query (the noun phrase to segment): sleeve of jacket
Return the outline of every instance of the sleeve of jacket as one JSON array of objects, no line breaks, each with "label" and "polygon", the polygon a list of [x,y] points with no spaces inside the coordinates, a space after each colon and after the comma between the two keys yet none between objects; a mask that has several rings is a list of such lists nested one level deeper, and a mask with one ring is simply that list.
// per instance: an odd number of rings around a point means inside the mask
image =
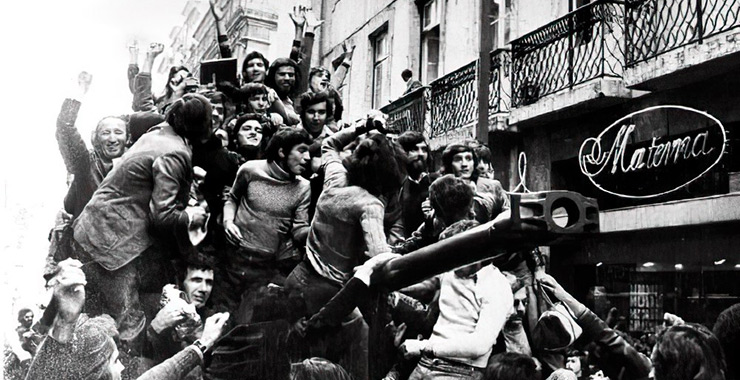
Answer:
[{"label": "sleeve of jacket", "polygon": [[230,47],[228,37],[225,35],[219,35],[218,40],[220,55],[222,59],[231,58],[232,56],[232,51]]},{"label": "sleeve of jacket", "polygon": [[389,201],[385,209],[384,226],[386,235],[387,235],[388,244],[392,246],[403,242],[404,240],[405,232],[403,222],[403,214],[399,198],[393,196]]},{"label": "sleeve of jacket", "polygon": [[172,329],[163,330],[161,333],[157,333],[150,323],[146,330],[146,336],[147,342],[150,346],[156,360],[159,361],[165,358],[168,358],[173,356],[182,348],[181,343],[174,341],[171,337]]},{"label": "sleeve of jacket", "polygon": [[297,93],[302,94],[307,91],[309,84],[309,76],[308,78],[311,62],[314,39],[314,34],[308,31],[304,36],[302,43],[302,48],[301,48],[296,61],[300,72],[300,77],[301,81],[297,83]]},{"label": "sleeve of jacket", "polygon": [[322,154],[322,164],[325,174],[324,185],[324,189],[344,187],[348,185],[347,171],[342,162],[340,154],[344,147],[356,138],[357,134],[355,126],[340,131],[328,137],[323,141],[321,150]]},{"label": "sleeve of jacket", "polygon": [[646,356],[640,353],[620,336],[603,321],[590,310],[586,310],[578,319],[578,323],[584,330],[583,334],[588,338],[596,342],[600,349],[600,355],[596,359],[598,364],[609,378],[615,379],[619,378],[621,372],[626,370],[624,378],[635,379],[642,379],[648,377],[651,367],[651,362]]},{"label": "sleeve of jacket", "polygon": [[189,218],[184,210],[185,204],[178,198],[183,185],[188,192],[190,187],[187,179],[190,169],[190,162],[184,154],[167,154],[155,159],[153,166],[153,187],[151,203],[151,210],[154,226],[158,231],[173,235],[178,241],[189,242],[188,234]]},{"label": "sleeve of jacket", "polygon": [[150,111],[155,112],[157,111],[152,90],[152,78],[150,73],[143,73],[139,72],[134,79],[134,97],[132,107],[135,112],[142,111]]},{"label": "sleeve of jacket", "polygon": [[79,101],[71,99],[65,99],[57,119],[56,137],[62,157],[68,172],[78,176],[89,175],[90,171],[90,155],[83,139],[79,132],[75,126],[75,122],[81,105]]},{"label": "sleeve of jacket", "polygon": [[387,242],[384,229],[384,207],[378,200],[377,204],[370,203],[363,206],[360,218],[360,222],[363,232],[364,239],[367,249],[366,253],[368,257],[373,257],[379,254],[391,252],[390,247]]},{"label": "sleeve of jacket", "polygon": [[292,230],[291,232],[294,240],[302,243],[305,243],[310,227],[308,213],[311,197],[311,190],[310,186],[307,182],[305,186],[305,191],[303,191],[300,202],[295,212],[292,225]]},{"label": "sleeve of jacket", "polygon": [[165,361],[147,371],[136,380],[175,380],[182,379],[195,368],[203,362],[203,358],[201,352],[194,346],[190,345]]},{"label": "sleeve of jacket", "polygon": [[129,64],[127,71],[127,75],[129,88],[131,93],[134,94],[135,90],[135,77],[139,72],[139,68],[137,64]]}]

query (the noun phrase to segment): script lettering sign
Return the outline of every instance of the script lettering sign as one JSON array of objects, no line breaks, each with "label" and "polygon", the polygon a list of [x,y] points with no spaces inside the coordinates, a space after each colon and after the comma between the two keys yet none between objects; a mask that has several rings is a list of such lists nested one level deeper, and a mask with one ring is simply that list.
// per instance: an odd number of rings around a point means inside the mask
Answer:
[{"label": "script lettering sign", "polygon": [[[681,106],[666,105],[647,108],[623,117],[608,127],[597,136],[586,139],[581,146],[578,157],[581,170],[596,187],[603,191],[616,196],[628,198],[649,198],[671,193],[689,184],[704,175],[722,159],[727,141],[725,129],[719,120],[704,112]],[[655,136],[654,131],[663,130],[650,123],[660,123],[670,132],[672,123],[681,133]],[[635,142],[640,136],[653,133],[651,138],[641,137],[642,141]]]}]

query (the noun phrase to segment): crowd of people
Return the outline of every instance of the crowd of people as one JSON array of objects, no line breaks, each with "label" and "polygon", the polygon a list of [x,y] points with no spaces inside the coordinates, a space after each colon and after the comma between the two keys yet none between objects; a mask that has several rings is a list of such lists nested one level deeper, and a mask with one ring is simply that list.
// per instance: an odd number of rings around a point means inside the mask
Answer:
[{"label": "crowd of people", "polygon": [[[263,378],[245,369],[256,360],[263,366],[283,367],[280,357],[289,361],[281,379],[576,379],[600,377],[614,379],[737,379],[733,350],[740,328],[740,308],[725,310],[712,329],[672,317],[650,347],[638,347],[611,317],[603,320],[576,299],[545,271],[548,258],[535,249],[513,252],[457,268],[396,291],[386,291],[373,275],[392,260],[474,229],[488,228],[509,217],[509,196],[494,176],[490,149],[474,141],[450,144],[441,152],[441,168],[435,168],[427,138],[421,132],[389,130],[382,113],[370,110],[362,120],[346,120],[338,89],[351,67],[354,47],[348,45],[332,69],[310,66],[315,31],[322,23],[306,9],[298,8],[291,15],[297,35],[288,57],[269,60],[256,50],[246,55],[238,82],[199,83],[185,66],[171,68],[163,93],[152,92],[151,67],[164,45],[152,43],[140,68],[135,47],[128,70],[133,113],[102,118],[94,129],[89,151],[74,122],[93,77],[85,71],[79,75],[80,95],[63,101],[55,132],[70,178],[69,189],[50,237],[50,249],[44,274],[53,297],[37,321],[31,309],[19,311],[17,334],[6,345],[5,376],[9,379],[182,379]],[[246,354],[243,347],[254,349],[248,326],[267,326],[263,334],[281,340],[268,347],[282,355]],[[211,2],[222,59],[232,57],[221,10]],[[420,85],[407,72],[403,77],[410,92]],[[285,337],[275,332],[288,325]]]}]

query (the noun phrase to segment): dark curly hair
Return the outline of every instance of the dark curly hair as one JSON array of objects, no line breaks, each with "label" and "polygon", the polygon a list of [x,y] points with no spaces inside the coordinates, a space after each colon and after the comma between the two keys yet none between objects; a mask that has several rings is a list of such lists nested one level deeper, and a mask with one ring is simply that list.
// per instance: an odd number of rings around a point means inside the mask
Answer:
[{"label": "dark curly hair", "polygon": [[190,140],[194,143],[205,136],[212,128],[212,107],[210,101],[202,95],[193,93],[188,93],[176,101],[169,107],[165,115],[166,122],[174,129],[177,134]]},{"label": "dark curly hair", "polygon": [[719,341],[706,327],[696,324],[685,324],[683,325],[674,325],[663,332],[658,336],[652,359],[656,380],[715,380],[724,379],[725,366],[724,355]]},{"label": "dark curly hair", "polygon": [[279,162],[282,160],[279,155],[280,149],[286,155],[297,145],[302,144],[311,145],[313,140],[306,130],[289,127],[281,127],[270,139],[265,152],[265,158],[270,162]]},{"label": "dark curly hair", "polygon": [[243,78],[246,78],[246,74],[247,68],[249,61],[253,60],[254,59],[261,59],[263,63],[266,70],[270,66],[270,62],[264,57],[264,55],[256,51],[251,51],[253,52],[248,53],[245,58],[242,64],[242,74]]},{"label": "dark curly hair", "polygon": [[726,356],[727,370],[726,374],[728,379],[738,378],[740,374],[740,304],[736,304],[721,312],[718,317],[713,328],[713,332],[719,341],[723,349]]},{"label": "dark curly hair", "polygon": [[294,97],[299,94],[295,93],[298,89],[298,83],[301,83],[302,79],[301,73],[297,63],[293,60],[289,58],[278,58],[270,65],[266,75],[265,84],[278,92],[278,87],[276,83],[276,76],[278,69],[285,66],[289,66],[294,68],[295,72],[295,84],[287,95],[291,97]]},{"label": "dark curly hair", "polygon": [[260,145],[260,153],[265,152],[269,140],[275,132],[276,128],[268,117],[254,113],[249,113],[238,116],[234,128],[230,131],[229,142],[230,142],[229,149],[233,151],[238,151],[238,134],[241,128],[247,121],[254,120],[259,122],[262,127],[262,139]]},{"label": "dark curly hair", "polygon": [[464,212],[471,210],[475,194],[472,188],[461,179],[451,174],[447,174],[435,180],[429,187],[429,197],[432,207],[437,215],[446,223],[455,222],[451,218]]},{"label": "dark curly hair", "polygon": [[537,378],[536,362],[529,356],[518,353],[511,352],[507,352],[496,355],[490,359],[484,378],[486,380],[533,380]]},{"label": "dark curly hair", "polygon": [[306,109],[311,106],[322,102],[326,102],[326,112],[327,116],[332,115],[333,111],[332,103],[330,100],[330,95],[327,91],[314,92],[305,92],[298,97],[298,106],[296,109],[297,113],[303,118],[303,114]]},{"label": "dark curly hair", "polygon": [[382,134],[374,134],[359,143],[345,165],[348,170],[348,180],[350,185],[361,187],[376,196],[392,193],[398,191],[402,184],[405,173],[399,163],[397,146],[392,143]]}]

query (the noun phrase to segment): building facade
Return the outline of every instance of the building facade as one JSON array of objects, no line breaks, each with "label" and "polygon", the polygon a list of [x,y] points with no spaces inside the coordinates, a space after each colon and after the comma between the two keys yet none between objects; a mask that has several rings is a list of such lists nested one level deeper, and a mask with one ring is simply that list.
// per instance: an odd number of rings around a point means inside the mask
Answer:
[{"label": "building facade", "polygon": [[[258,51],[271,60],[289,55],[294,35],[294,28],[288,13],[297,5],[310,6],[306,1],[231,0],[219,0],[215,3],[223,10],[227,35],[239,68],[248,52]],[[182,11],[186,18],[183,25],[174,27],[170,36],[170,44],[158,68],[159,74],[166,75],[170,68],[175,65],[183,65],[191,69],[197,77],[199,70],[200,62],[220,58],[217,40],[216,23],[209,9],[209,1],[189,0]]]},{"label": "building facade", "polygon": [[[740,300],[740,287],[735,279],[740,272],[740,257],[735,249],[740,243],[740,163],[736,134],[740,121],[738,68],[740,64],[740,1],[666,0],[600,1],[541,0],[524,3],[513,0],[491,1],[487,18],[482,18],[480,1],[393,1],[371,2],[336,0],[323,2],[322,13],[330,36],[321,40],[321,63],[326,65],[340,53],[343,40],[357,46],[351,72],[343,90],[350,116],[357,118],[367,109],[381,107],[389,116],[389,126],[401,131],[412,129],[426,132],[436,150],[448,143],[477,137],[478,83],[483,80],[478,59],[479,20],[489,19],[491,37],[488,138],[494,157],[497,178],[510,190],[523,181],[531,191],[572,190],[596,199],[600,206],[601,233],[576,245],[551,247],[551,270],[572,292],[602,314],[612,305],[618,308],[635,334],[650,333],[662,322],[662,312],[672,312],[694,322],[712,322],[720,310]],[[426,87],[408,94],[399,73],[409,67]]]}]

